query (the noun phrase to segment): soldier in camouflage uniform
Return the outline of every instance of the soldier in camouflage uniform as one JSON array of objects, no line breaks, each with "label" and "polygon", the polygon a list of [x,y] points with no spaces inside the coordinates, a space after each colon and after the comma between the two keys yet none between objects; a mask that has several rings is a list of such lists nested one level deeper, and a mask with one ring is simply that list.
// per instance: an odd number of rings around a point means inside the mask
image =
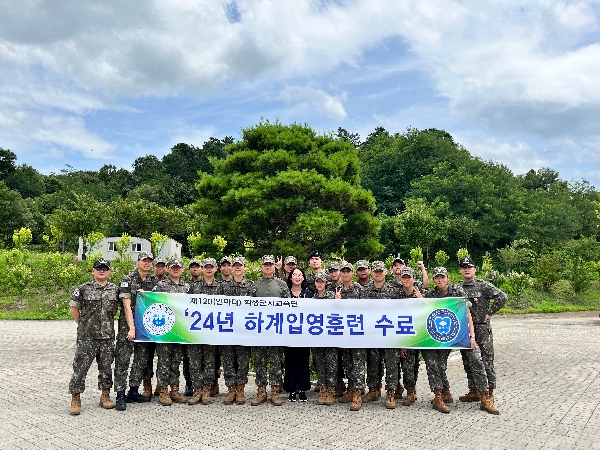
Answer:
[{"label": "soldier in camouflage uniform", "polygon": [[[154,376],[154,358],[156,351],[156,342],[147,342],[148,359],[146,366],[143,370],[143,396],[151,398],[152,394],[152,379]],[[164,280],[166,276],[166,265],[167,261],[162,257],[158,256],[153,259],[153,272],[154,276],[158,282]],[[154,393],[155,397],[159,395],[158,388]]]},{"label": "soldier in camouflage uniform", "polygon": [[[115,350],[114,387],[116,394],[116,410],[126,410],[126,402],[149,402],[152,397],[141,395],[138,391],[142,381],[143,371],[148,359],[149,348],[146,342],[133,343],[128,337],[130,329],[128,322],[133,323],[133,316],[135,309],[136,296],[139,291],[151,291],[158,281],[149,271],[152,266],[153,256],[150,252],[141,252],[138,254],[137,265],[138,269],[124,277],[119,286],[119,297],[121,301]],[[128,371],[132,352],[135,348],[134,363],[131,370],[130,379],[130,389],[126,399],[125,393]]]},{"label": "soldier in camouflage uniform", "polygon": [[361,286],[365,286],[371,281],[370,277],[371,273],[369,266],[369,262],[365,260],[358,260],[355,265],[358,282]]},{"label": "soldier in camouflage uniform", "polygon": [[[221,347],[221,353],[223,357],[223,364],[225,384],[228,388],[228,393],[223,402],[228,405],[235,403],[240,404],[245,404],[246,400],[245,395],[245,387],[248,382],[249,363],[251,352],[251,347],[238,345],[226,345]],[[245,259],[240,256],[233,258],[233,276],[230,282],[222,283],[222,294],[230,297],[241,296],[247,296],[252,285],[252,281],[244,278],[245,266]]]},{"label": "soldier in camouflage uniform", "polygon": [[[192,398],[194,390],[192,386],[192,381],[190,371],[190,366],[189,357],[187,351],[187,346],[183,346],[183,373],[185,381],[185,387],[184,396]],[[203,267],[204,261],[193,257],[188,264],[188,271],[191,278],[187,285],[201,280],[203,276]]]},{"label": "soldier in camouflage uniform", "polygon": [[[267,401],[266,391],[267,379],[267,358],[270,362],[269,379],[271,386],[271,401],[274,406],[282,406],[282,401],[279,395],[282,387],[282,369],[283,347],[279,346],[262,347],[254,347],[256,377],[255,381],[258,388],[257,395],[251,402],[251,406],[256,406]],[[274,276],[276,262],[273,255],[263,255],[261,265],[262,276],[251,287],[249,291],[249,296],[260,297],[275,297],[286,298],[290,297],[290,292],[286,282]]]},{"label": "soldier in camouflage uniform", "polygon": [[[381,395],[381,380],[383,376],[383,363],[385,363],[385,374],[386,396],[385,407],[392,410],[396,405],[394,395],[398,382],[398,373],[399,351],[397,348],[389,348],[381,349],[371,348],[367,350],[367,385],[370,391],[362,397],[362,402],[369,402],[378,400]],[[372,273],[374,279],[361,288],[361,298],[368,299],[389,299],[394,298],[394,291],[385,280],[387,269],[384,262],[380,261],[374,261],[372,265]]]},{"label": "soldier in camouflage uniform", "polygon": [[[362,395],[364,387],[365,377],[365,366],[367,354],[366,349],[349,348],[344,350],[344,361],[346,365],[346,371],[348,378],[348,389],[346,394],[338,399],[342,403],[346,403],[351,402],[350,407],[350,411],[357,411],[361,409],[362,403]],[[340,268],[342,283],[341,289],[335,293],[335,298],[342,299],[357,298],[361,298],[360,291],[360,286],[352,281],[354,270],[352,264],[343,261]]]},{"label": "soldier in camouflage uniform", "polygon": [[[336,262],[330,262],[327,269],[327,274],[328,282],[325,289],[332,294],[335,295],[336,290],[341,289],[341,285],[340,270],[341,264]],[[335,393],[336,398],[343,395],[346,389],[344,382],[344,371],[345,365],[343,357],[344,353],[344,349],[340,348],[338,350],[338,361],[337,368],[338,366],[337,383]]]},{"label": "soldier in camouflage uniform", "polygon": [[322,265],[322,254],[317,250],[313,250],[308,256],[308,261],[310,270],[311,268],[310,274],[307,270],[306,279],[306,285],[309,290],[314,293],[316,291],[315,282],[314,284],[316,274],[323,272]]},{"label": "soldier in camouflage uniform", "polygon": [[[473,378],[474,386],[477,392],[484,396],[488,389],[487,381],[487,377],[479,348],[475,341],[475,334],[474,327],[470,312],[471,303],[467,301],[471,350],[461,349],[461,355],[468,360]],[[448,285],[448,274],[446,269],[442,267],[434,268],[433,277],[436,287],[427,292],[427,297],[432,298],[457,297],[465,297],[465,293],[460,287]],[[444,404],[453,402],[449,384],[446,373],[447,367],[447,360],[451,350],[437,350],[437,355],[440,366],[441,383],[443,388],[441,394]],[[493,403],[490,404],[484,400],[482,403],[483,409],[493,413]]]},{"label": "soldier in camouflage uniform", "polygon": [[[158,343],[156,349],[158,357],[157,370],[157,379],[160,404],[164,406],[170,406],[173,401],[177,403],[184,403],[187,399],[179,393],[179,365],[183,357],[183,350],[181,344],[166,343]],[[181,260],[177,258],[171,258],[166,264],[168,277],[158,283],[153,290],[157,292],[178,293],[187,293],[189,288],[188,284],[180,280],[183,272],[183,264]],[[168,388],[169,384],[171,388],[170,394]]]},{"label": "soldier in camouflage uniform", "polygon": [[[500,413],[494,405],[493,392],[496,386],[496,376],[494,366],[494,356],[493,337],[490,318],[502,308],[507,300],[507,295],[492,284],[488,282],[475,277],[476,271],[475,263],[469,256],[460,260],[460,271],[464,280],[456,284],[466,292],[466,300],[471,302],[471,312],[474,328],[476,342],[480,349],[483,362],[486,370],[488,385],[488,395],[480,399],[492,405],[490,413],[497,414]],[[468,360],[463,354],[463,364],[467,374],[469,393],[458,398],[462,401],[479,401],[481,396],[476,390],[472,370]]]},{"label": "soldier in camouflage uniform", "polygon": [[[338,366],[338,348],[330,347],[316,347],[312,349],[313,360],[315,364],[318,379],[317,383],[319,387],[320,396],[316,402],[320,405],[332,405],[335,400],[335,391],[337,384]],[[326,290],[327,282],[327,276],[323,271],[315,276],[315,284],[316,290],[313,299],[334,299],[334,292]]]},{"label": "soldier in camouflage uniform", "polygon": [[[417,399],[416,388],[416,380],[414,368],[416,364],[417,352],[412,349],[401,349],[400,357],[401,363],[401,367],[403,374],[405,386],[407,390],[407,396],[403,401],[403,405],[408,406],[412,405]],[[422,294],[416,286],[414,282],[414,270],[409,267],[403,267],[399,272],[401,289],[396,290],[396,298],[423,298]]]},{"label": "soldier in camouflage uniform", "polygon": [[284,280],[287,280],[289,275],[297,266],[297,260],[294,256],[290,255],[283,260],[279,256],[276,263],[276,271],[275,276]]},{"label": "soldier in camouflage uniform", "polygon": [[[77,325],[77,337],[76,350],[73,365],[73,374],[70,381],[69,390],[72,396],[70,410],[70,415],[79,415],[81,411],[81,402],[80,395],[85,389],[85,379],[92,362],[96,359],[98,366],[98,387],[102,392],[100,399],[100,406],[109,409],[115,407],[109,396],[112,383],[113,344],[115,335],[114,322],[118,299],[118,288],[108,281],[110,273],[110,263],[104,259],[99,259],[94,263],[92,271],[94,281],[82,284],[74,291],[70,303],[70,312]],[[133,339],[135,330],[128,336]]]},{"label": "soldier in camouflage uniform", "polygon": [[[211,395],[211,387],[215,373],[215,346],[206,344],[188,344],[185,349],[189,359],[190,369],[190,373],[194,390],[193,396],[188,401],[189,405],[194,405],[200,402],[205,405],[213,402]],[[215,279],[215,275],[217,268],[217,261],[213,258],[206,258],[203,265],[204,275],[199,281],[191,281],[188,292],[192,294],[222,295],[221,284]]]}]

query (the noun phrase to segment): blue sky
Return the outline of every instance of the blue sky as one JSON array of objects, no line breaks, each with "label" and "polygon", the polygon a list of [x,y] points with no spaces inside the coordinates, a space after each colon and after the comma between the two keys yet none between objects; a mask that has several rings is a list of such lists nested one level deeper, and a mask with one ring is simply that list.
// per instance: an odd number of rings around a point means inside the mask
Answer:
[{"label": "blue sky", "polygon": [[586,179],[600,187],[600,42],[598,1],[479,1],[323,0],[147,1],[24,0],[20,2],[0,2],[0,146],[16,152],[17,162],[29,164],[44,173],[57,172],[68,164],[77,169],[98,169],[106,163],[130,169],[134,158],[148,154],[163,155],[179,141],[200,146],[210,137],[239,136],[242,129],[263,119],[307,123],[320,132],[336,131],[339,126],[365,137],[379,125],[391,132],[404,132],[407,127],[445,129],[474,155],[506,164],[516,173],[550,166],[566,180]]}]

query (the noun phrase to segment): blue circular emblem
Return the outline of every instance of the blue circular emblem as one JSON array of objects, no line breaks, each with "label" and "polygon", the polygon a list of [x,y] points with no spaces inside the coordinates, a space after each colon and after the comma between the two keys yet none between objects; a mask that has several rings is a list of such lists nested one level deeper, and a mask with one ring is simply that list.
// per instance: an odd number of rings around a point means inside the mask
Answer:
[{"label": "blue circular emblem", "polygon": [[439,342],[446,343],[455,340],[459,333],[460,329],[460,323],[455,313],[449,309],[441,308],[442,309],[437,309],[430,313],[427,319],[427,325],[426,323],[427,330],[432,339]]},{"label": "blue circular emblem", "polygon": [[146,309],[143,316],[143,320],[144,328],[151,334],[157,336],[161,336],[169,332],[173,328],[175,321],[175,314],[169,306],[161,303],[155,303]]}]

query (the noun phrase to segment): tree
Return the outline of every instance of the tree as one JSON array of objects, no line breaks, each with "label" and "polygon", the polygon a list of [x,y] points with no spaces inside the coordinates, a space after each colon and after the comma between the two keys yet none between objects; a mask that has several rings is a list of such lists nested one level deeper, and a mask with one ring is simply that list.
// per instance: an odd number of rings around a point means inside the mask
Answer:
[{"label": "tree", "polygon": [[11,151],[7,149],[0,148],[0,181],[5,181],[15,170],[15,166],[16,154]]},{"label": "tree", "polygon": [[336,136],[339,140],[340,139],[344,140],[352,144],[357,148],[361,145],[360,136],[358,133],[352,133],[346,130],[345,128],[339,127],[337,131]]},{"label": "tree", "polygon": [[380,254],[384,247],[376,239],[380,224],[372,215],[375,208],[374,196],[360,186],[358,152],[350,142],[328,136],[318,136],[308,125],[272,123],[266,121],[242,130],[242,140],[227,146],[227,157],[223,160],[214,161],[214,174],[202,173],[197,186],[200,196],[194,207],[195,212],[206,216],[201,234],[206,236],[223,235],[228,241],[247,240],[253,241],[253,251],[257,256],[264,253],[293,254],[302,258],[315,248],[325,252],[340,252],[345,247],[347,257],[372,257]]},{"label": "tree", "polygon": [[36,225],[35,215],[37,211],[35,211],[35,205],[24,200],[19,193],[8,188],[3,181],[0,181],[0,245],[9,243],[12,239],[14,230],[24,227],[35,229]]},{"label": "tree", "polygon": [[428,205],[426,199],[419,198],[406,200],[406,209],[396,216],[396,222],[395,233],[399,239],[405,241],[412,247],[418,247],[425,248],[425,255],[427,260],[429,260],[429,249],[437,240],[442,239],[446,236],[448,225],[444,220],[438,217],[439,211],[446,209],[448,205],[440,204],[434,206]]},{"label": "tree", "polygon": [[45,186],[43,180],[44,176],[31,166],[26,164],[22,164],[15,167],[14,171],[6,177],[6,183],[10,188],[19,192],[23,198],[34,198],[46,192]]}]

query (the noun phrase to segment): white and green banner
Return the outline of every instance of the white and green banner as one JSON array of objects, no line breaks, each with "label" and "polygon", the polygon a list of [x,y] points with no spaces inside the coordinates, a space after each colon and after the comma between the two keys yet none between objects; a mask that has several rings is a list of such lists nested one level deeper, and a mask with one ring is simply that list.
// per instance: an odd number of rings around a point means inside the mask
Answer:
[{"label": "white and green banner", "polygon": [[153,292],[138,292],[134,314],[137,342],[227,345],[309,347],[372,348],[412,348],[419,349],[470,348],[467,309],[465,298],[355,299],[338,299],[235,297],[195,294],[176,294]]}]

